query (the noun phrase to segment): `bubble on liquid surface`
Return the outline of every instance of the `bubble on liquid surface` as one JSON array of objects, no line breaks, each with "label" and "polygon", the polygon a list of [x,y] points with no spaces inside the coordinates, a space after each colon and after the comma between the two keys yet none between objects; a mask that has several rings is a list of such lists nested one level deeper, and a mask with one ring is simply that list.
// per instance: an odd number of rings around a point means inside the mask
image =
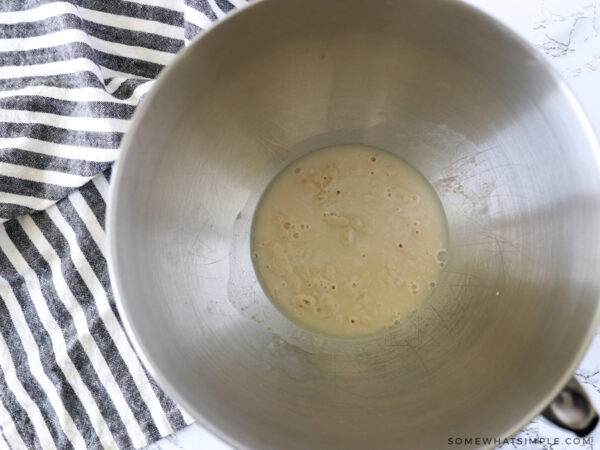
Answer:
[{"label": "bubble on liquid surface", "polygon": [[316,308],[316,300],[313,296],[305,294],[299,294],[292,297],[292,302],[294,307],[300,309],[305,309],[311,311]]},{"label": "bubble on liquid surface", "polygon": [[446,265],[448,256],[448,251],[445,249],[440,249],[436,254],[435,259],[438,264],[443,267]]},{"label": "bubble on liquid surface", "polygon": [[413,280],[412,280],[408,282],[407,285],[410,291],[413,295],[416,295],[419,291],[419,287],[420,289],[419,283]]}]

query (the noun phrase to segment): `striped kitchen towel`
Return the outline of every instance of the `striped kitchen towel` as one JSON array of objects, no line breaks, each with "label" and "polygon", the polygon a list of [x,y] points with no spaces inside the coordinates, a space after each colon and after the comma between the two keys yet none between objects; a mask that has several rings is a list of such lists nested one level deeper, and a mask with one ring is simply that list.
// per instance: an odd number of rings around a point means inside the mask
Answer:
[{"label": "striped kitchen towel", "polygon": [[107,272],[104,228],[107,192],[112,164],[119,153],[119,146],[134,111],[162,68],[201,30],[233,8],[241,6],[244,0],[77,0],[57,1],[35,0],[0,0],[0,419],[0,449],[140,448],[184,426],[192,420],[160,390],[138,359],[124,331],[115,304]]}]

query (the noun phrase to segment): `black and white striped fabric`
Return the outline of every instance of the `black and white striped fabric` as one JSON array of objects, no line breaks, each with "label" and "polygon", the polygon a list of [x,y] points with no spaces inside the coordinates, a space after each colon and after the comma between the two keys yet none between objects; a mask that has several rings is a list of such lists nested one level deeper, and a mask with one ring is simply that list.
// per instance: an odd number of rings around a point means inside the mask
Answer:
[{"label": "black and white striped fabric", "polygon": [[142,447],[190,423],[191,419],[161,391],[138,359],[122,327],[110,287],[105,256],[105,209],[112,162],[118,157],[121,140],[135,109],[161,70],[200,31],[235,7],[243,6],[246,0],[0,0],[0,226],[0,449],[125,449]]}]

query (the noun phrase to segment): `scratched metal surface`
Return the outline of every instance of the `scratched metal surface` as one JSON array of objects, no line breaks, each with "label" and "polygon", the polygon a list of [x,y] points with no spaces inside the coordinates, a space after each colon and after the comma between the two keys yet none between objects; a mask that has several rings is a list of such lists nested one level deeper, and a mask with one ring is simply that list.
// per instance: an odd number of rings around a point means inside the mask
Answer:
[{"label": "scratched metal surface", "polygon": [[[262,2],[273,10],[269,27],[257,12],[253,22],[230,21],[228,35],[214,33],[188,52],[186,61],[166,74],[171,89],[157,90],[146,102],[117,173],[117,190],[113,198],[111,255],[120,269],[116,284],[130,330],[161,383],[199,420],[240,447],[271,448],[367,448],[437,448],[453,436],[503,436],[513,433],[544,406],[574,369],[593,330],[599,287],[596,275],[600,264],[600,187],[594,145],[578,108],[566,90],[535,54],[505,35],[505,31],[450,3],[433,11],[426,2],[406,2],[400,11],[394,2],[381,2],[366,15],[363,2],[349,1],[342,13],[321,2],[318,11],[305,2]],[[451,235],[450,262],[438,292],[413,319],[387,336],[352,344],[314,337],[284,320],[257,289],[230,298],[231,280],[254,273],[243,251],[232,261],[231,242],[244,242],[251,202],[280,167],[306,151],[341,142],[361,142],[397,153],[424,173],[435,187],[445,207]],[[429,33],[417,25],[425,20],[437,33]],[[211,57],[210,68],[201,63]]]}]

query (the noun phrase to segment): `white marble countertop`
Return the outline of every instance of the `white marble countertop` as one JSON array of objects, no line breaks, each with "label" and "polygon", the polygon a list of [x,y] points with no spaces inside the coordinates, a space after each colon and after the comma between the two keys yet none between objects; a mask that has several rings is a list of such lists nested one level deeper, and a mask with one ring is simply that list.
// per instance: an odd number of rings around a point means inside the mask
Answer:
[{"label": "white marble countertop", "polygon": [[[553,66],[565,77],[579,99],[597,131],[600,132],[600,0],[465,0],[469,3],[487,12],[507,25],[523,37],[547,57]],[[552,450],[574,449],[593,450],[595,440],[600,447],[600,426],[591,436],[591,441],[567,441],[575,435],[558,429],[542,418],[536,418],[518,434],[514,436],[515,441],[499,447],[503,449]],[[176,449],[225,450],[231,448],[197,424],[192,425],[150,446],[147,450],[172,450]],[[596,407],[600,409],[600,330],[598,330],[594,340],[576,374],[587,390]],[[527,438],[520,442],[530,442],[537,437],[538,443],[519,444],[518,438]]]}]

